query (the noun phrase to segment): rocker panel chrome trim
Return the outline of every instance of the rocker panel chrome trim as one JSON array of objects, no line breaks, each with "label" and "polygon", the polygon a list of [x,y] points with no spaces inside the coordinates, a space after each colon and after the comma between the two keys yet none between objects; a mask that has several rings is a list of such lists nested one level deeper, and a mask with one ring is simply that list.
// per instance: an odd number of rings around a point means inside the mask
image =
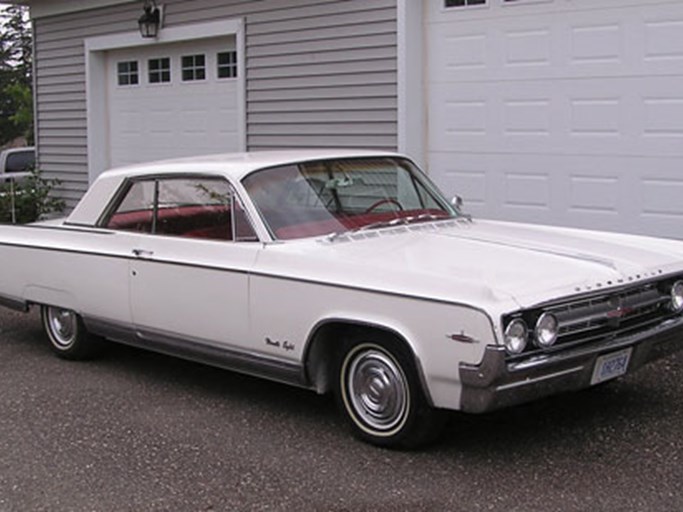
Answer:
[{"label": "rocker panel chrome trim", "polygon": [[29,308],[27,302],[22,299],[17,298],[3,295],[0,295],[0,306],[6,307],[10,309],[22,312],[27,312]]},{"label": "rocker panel chrome trim", "polygon": [[86,317],[84,321],[88,330],[112,341],[220,368],[263,378],[304,388],[310,388],[301,364],[285,361],[265,355],[218,345],[209,341],[185,337],[170,333],[138,328],[98,318]]}]

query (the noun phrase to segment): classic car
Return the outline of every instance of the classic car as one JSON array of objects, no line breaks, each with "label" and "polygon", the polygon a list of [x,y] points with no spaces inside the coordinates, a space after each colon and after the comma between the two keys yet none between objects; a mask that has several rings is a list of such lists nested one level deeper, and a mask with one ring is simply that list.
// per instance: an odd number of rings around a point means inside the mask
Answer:
[{"label": "classic car", "polygon": [[0,304],[20,310],[38,307],[51,349],[66,360],[91,357],[108,339],[335,395],[342,414],[358,438],[381,446],[414,447],[434,439],[443,423],[445,409],[479,413],[601,383],[632,372],[648,362],[683,348],[683,241],[474,219],[462,212],[461,203],[448,201],[410,159],[394,153],[322,150],[221,155],[137,165],[102,173],[67,218],[22,226],[0,226],[0,257],[5,264],[0,279]]}]

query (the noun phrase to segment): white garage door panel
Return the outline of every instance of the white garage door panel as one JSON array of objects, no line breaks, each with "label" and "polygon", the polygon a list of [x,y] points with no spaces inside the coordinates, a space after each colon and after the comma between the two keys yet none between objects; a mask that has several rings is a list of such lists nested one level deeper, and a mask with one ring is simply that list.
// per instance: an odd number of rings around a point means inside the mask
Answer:
[{"label": "white garage door panel", "polygon": [[[110,52],[108,62],[109,89],[108,93],[110,166],[116,166],[146,161],[211,153],[234,151],[239,149],[238,123],[237,82],[232,79],[218,79],[216,75],[216,53],[235,49],[234,38],[219,38],[188,43],[163,45]],[[185,82],[181,80],[181,56],[200,54],[206,55],[206,80]],[[171,83],[149,84],[147,78],[148,60],[163,57],[171,58]],[[116,79],[116,66],[118,61],[138,61],[140,84],[131,86],[118,86]]]},{"label": "white garage door panel", "polygon": [[499,0],[490,0],[488,8],[442,9],[443,1],[429,1],[427,30],[428,74],[428,158],[431,175],[449,192],[463,195],[470,211],[480,216],[683,237],[683,130],[683,2],[613,0],[525,2],[503,5]]},{"label": "white garage door panel", "polygon": [[429,81],[524,80],[546,78],[581,78],[642,75],[671,75],[671,59],[683,59],[683,45],[680,34],[683,29],[680,5],[666,4],[657,8],[655,15],[652,6],[592,10],[584,12],[564,11],[523,16],[505,16],[519,7],[510,5],[490,10],[490,17],[483,20],[469,20],[467,11],[455,16],[444,13],[442,21],[432,23],[427,33],[430,55]]},{"label": "white garage door panel", "polygon": [[543,80],[524,82],[471,82],[458,84],[436,83],[432,85],[429,103],[430,149],[446,149],[452,151],[534,152],[578,154],[610,154],[646,156],[683,156],[683,75],[673,77],[595,78],[577,81],[569,79]]},{"label": "white garage door panel", "polygon": [[[669,158],[651,159],[644,165],[642,160],[629,157],[560,156],[462,154],[455,157],[449,152],[433,154],[432,165],[440,168],[439,183],[444,189],[455,191],[467,199],[467,211],[477,216],[619,231],[641,232],[661,236],[674,236],[680,232],[683,218],[681,166],[678,160]],[[563,223],[557,221],[558,212],[562,214]]]}]

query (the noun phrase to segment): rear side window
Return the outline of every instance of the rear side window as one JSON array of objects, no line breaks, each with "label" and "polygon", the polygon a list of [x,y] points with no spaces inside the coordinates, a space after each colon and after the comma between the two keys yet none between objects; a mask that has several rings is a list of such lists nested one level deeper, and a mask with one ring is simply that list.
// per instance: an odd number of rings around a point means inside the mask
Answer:
[{"label": "rear side window", "polygon": [[228,182],[219,178],[178,178],[174,177],[134,181],[130,183],[112,212],[102,224],[104,228],[160,235],[226,241],[256,241],[256,236],[239,199]]},{"label": "rear side window", "polygon": [[11,153],[7,155],[5,170],[8,173],[12,173],[25,172],[30,170],[34,167],[35,161],[35,151],[31,150],[32,151],[20,151]]}]

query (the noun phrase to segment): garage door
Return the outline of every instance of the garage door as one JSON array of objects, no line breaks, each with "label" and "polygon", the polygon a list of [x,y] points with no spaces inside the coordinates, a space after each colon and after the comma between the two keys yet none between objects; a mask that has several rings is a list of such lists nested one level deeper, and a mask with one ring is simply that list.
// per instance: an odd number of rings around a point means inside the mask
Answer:
[{"label": "garage door", "polygon": [[426,18],[428,77],[428,161],[431,174],[448,192],[462,195],[470,212],[484,217],[652,234],[683,239],[683,1],[584,0],[425,0],[428,5]]},{"label": "garage door", "polygon": [[161,159],[238,150],[237,61],[234,36],[183,43],[137,47],[133,49],[110,51],[107,55],[107,73],[108,79],[107,104],[109,116],[109,166],[115,166]]}]

